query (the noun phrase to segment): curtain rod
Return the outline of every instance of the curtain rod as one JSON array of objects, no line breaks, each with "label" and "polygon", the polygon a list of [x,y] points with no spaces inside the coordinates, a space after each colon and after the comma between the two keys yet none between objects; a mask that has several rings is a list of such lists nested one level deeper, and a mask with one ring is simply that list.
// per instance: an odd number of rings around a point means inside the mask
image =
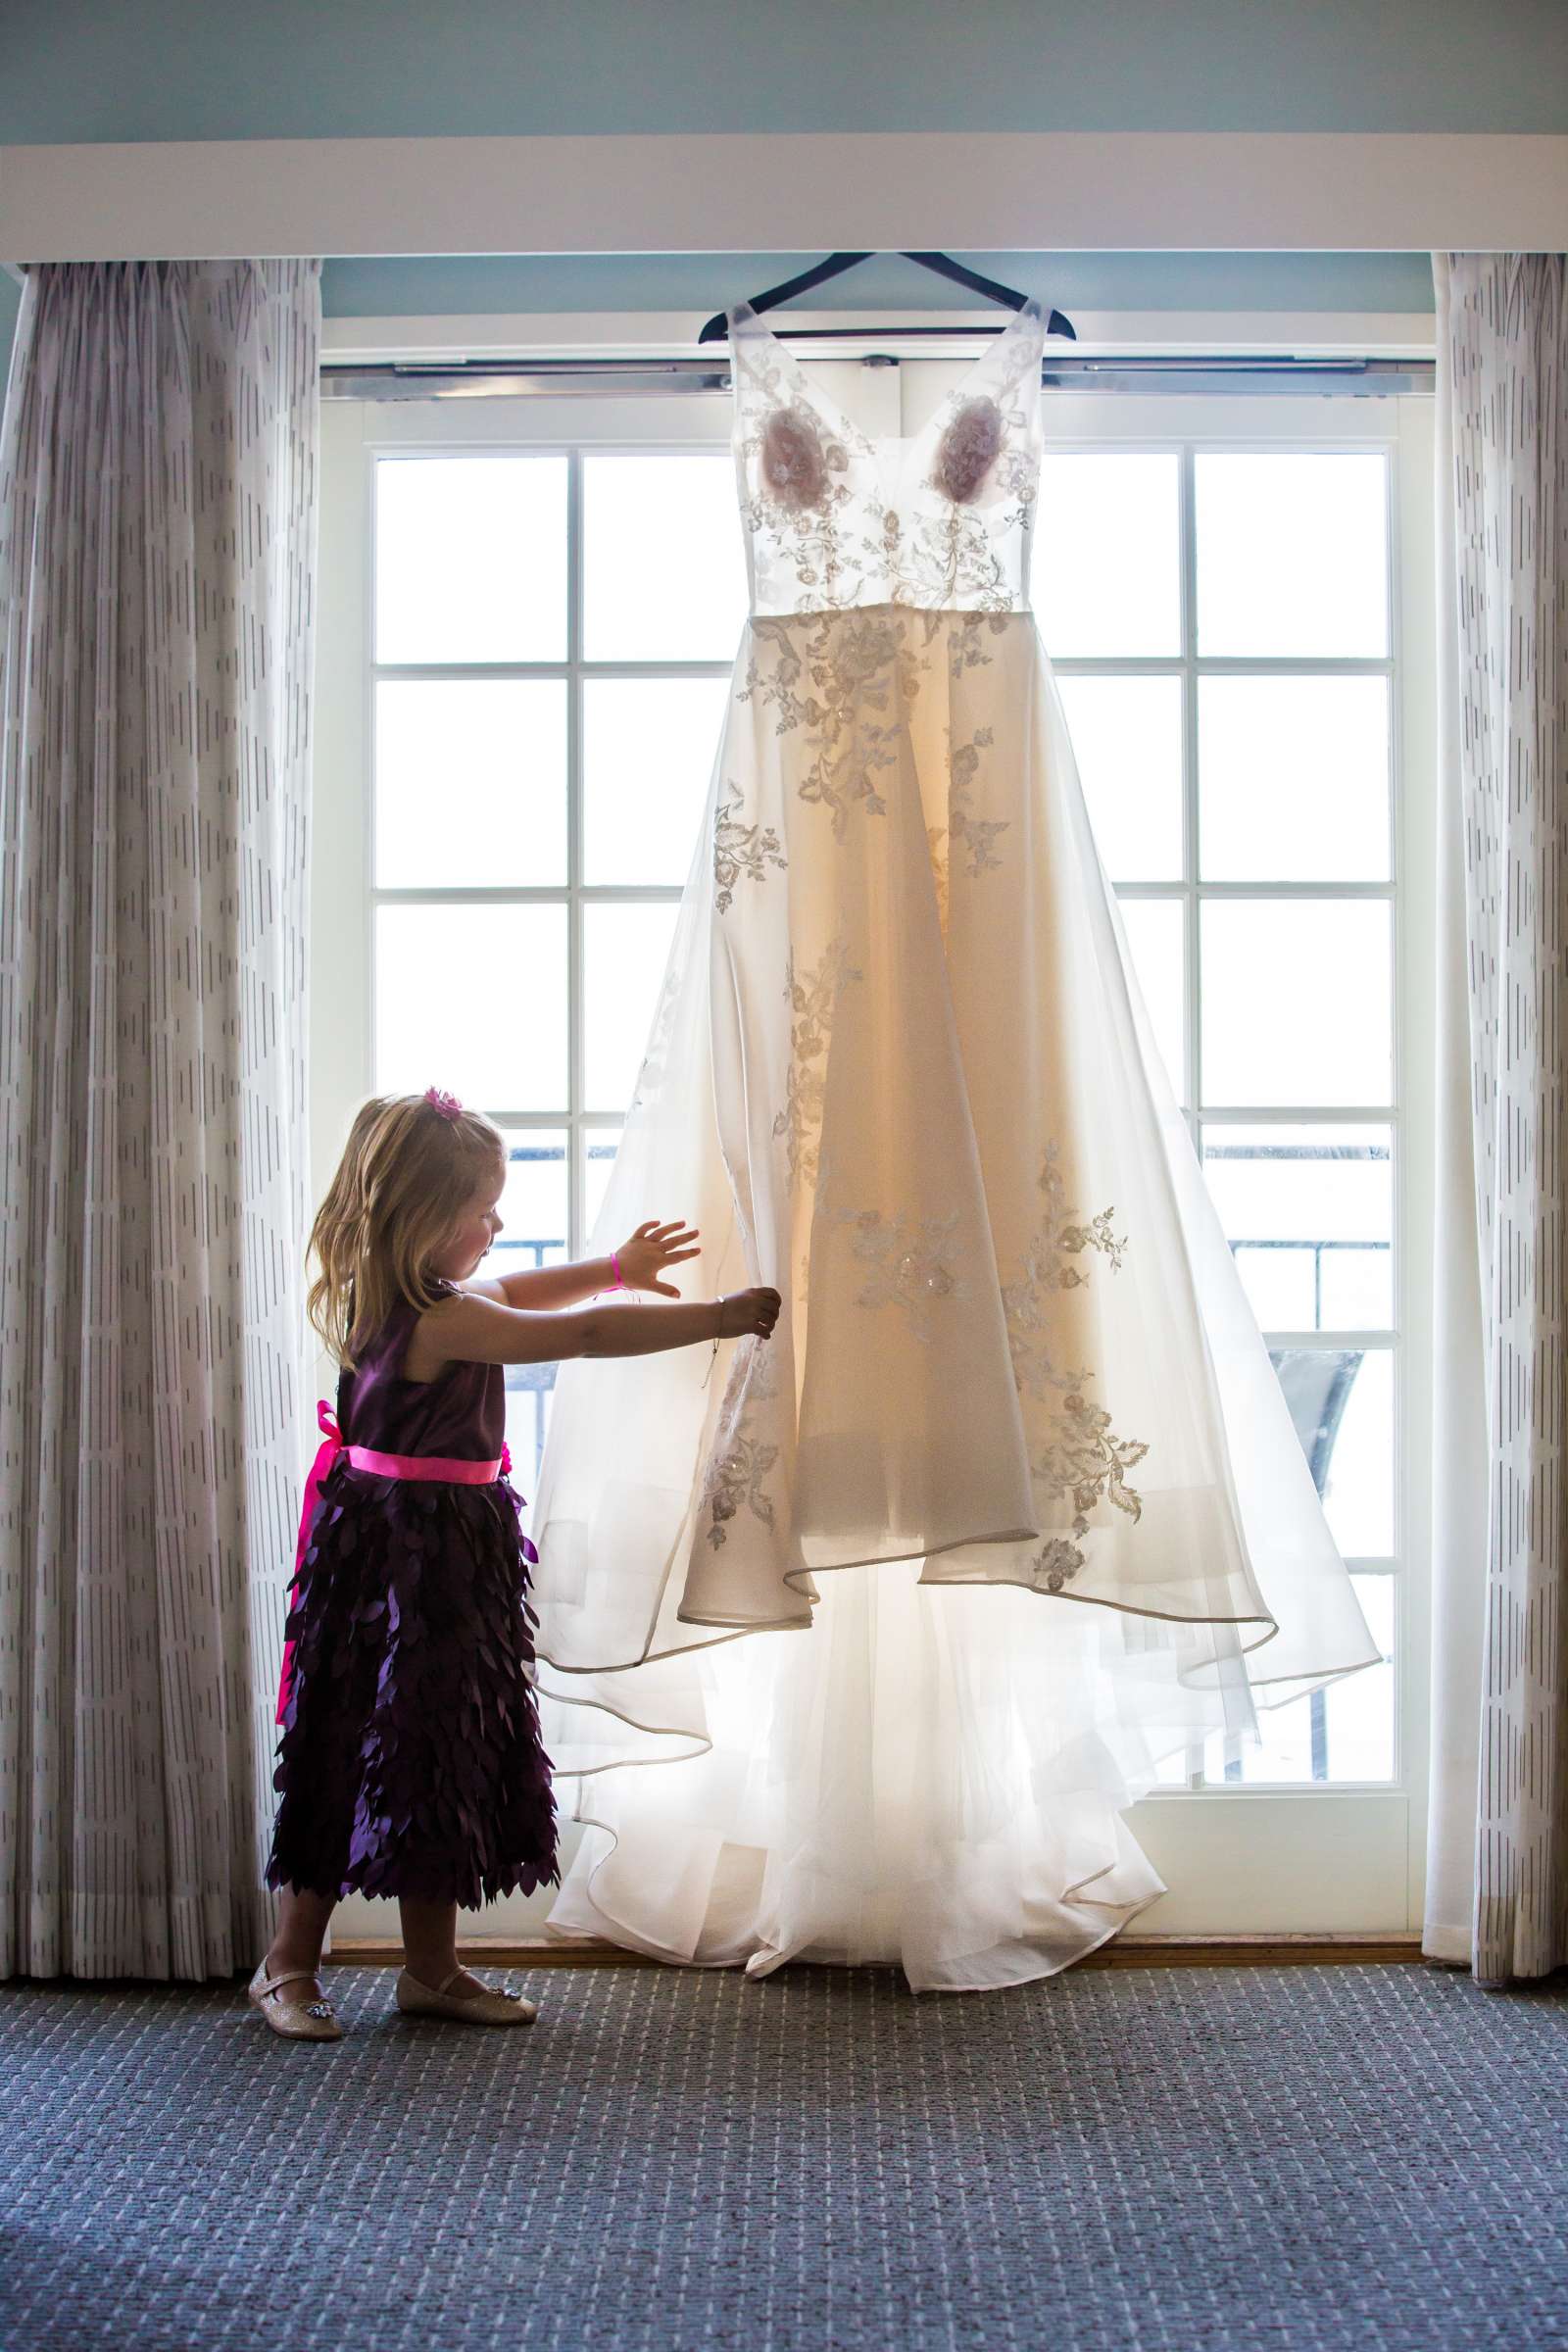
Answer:
[{"label": "curtain rod", "polygon": [[[665,360],[599,358],[443,362],[324,363],[319,370],[322,399],[390,402],[440,399],[720,395],[730,391],[729,365],[682,357]],[[1173,353],[1107,357],[1049,352],[1041,372],[1045,388],[1055,391],[1230,393],[1377,397],[1431,396],[1435,385],[1435,360],[1363,357]],[[898,367],[898,355],[872,351],[860,363],[868,367]]]}]

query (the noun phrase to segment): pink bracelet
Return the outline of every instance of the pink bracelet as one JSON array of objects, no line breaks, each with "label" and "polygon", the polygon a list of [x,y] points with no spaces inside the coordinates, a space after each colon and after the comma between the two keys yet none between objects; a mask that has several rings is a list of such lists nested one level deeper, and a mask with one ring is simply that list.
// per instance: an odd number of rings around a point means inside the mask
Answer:
[{"label": "pink bracelet", "polygon": [[626,1287],[622,1276],[617,1252],[612,1250],[611,1255],[611,1260],[615,1276],[614,1289],[622,1289]]}]

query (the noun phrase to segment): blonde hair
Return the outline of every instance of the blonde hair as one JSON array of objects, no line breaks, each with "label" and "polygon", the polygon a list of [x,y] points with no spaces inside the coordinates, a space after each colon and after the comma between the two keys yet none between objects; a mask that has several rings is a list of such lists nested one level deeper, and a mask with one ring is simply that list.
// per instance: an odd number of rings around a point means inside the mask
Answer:
[{"label": "blonde hair", "polygon": [[430,1095],[372,1097],[357,1113],[340,1162],[315,1219],[307,1254],[317,1262],[307,1300],[309,1318],[331,1353],[345,1369],[354,1369],[356,1348],[377,1330],[401,1301],[424,1310],[443,1295],[429,1262],[456,1231],[482,1176],[506,1157],[505,1139],[491,1121],[472,1111],[440,1108]]}]

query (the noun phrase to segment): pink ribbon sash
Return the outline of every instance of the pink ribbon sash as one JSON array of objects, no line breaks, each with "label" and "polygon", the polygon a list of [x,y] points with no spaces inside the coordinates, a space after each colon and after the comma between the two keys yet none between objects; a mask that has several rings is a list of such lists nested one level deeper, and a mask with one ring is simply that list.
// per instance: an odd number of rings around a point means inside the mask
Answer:
[{"label": "pink ribbon sash", "polygon": [[[489,1461],[436,1456],[403,1456],[344,1444],[335,1412],[325,1400],[319,1400],[318,1416],[323,1439],[306,1480],[289,1606],[293,1607],[315,1509],[323,1485],[339,1453],[345,1453],[351,1467],[372,1475],[414,1482],[488,1485],[512,1471],[510,1447],[504,1441],[502,1456]],[[294,1644],[290,1640],[284,1645],[275,1722],[282,1723],[291,1687]],[[525,1559],[537,1563],[537,1552],[525,1538],[522,1544]]]}]

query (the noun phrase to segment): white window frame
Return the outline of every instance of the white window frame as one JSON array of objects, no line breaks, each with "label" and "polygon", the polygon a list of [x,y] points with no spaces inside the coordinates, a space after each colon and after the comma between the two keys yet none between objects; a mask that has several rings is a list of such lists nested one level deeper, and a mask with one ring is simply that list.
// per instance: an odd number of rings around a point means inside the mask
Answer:
[{"label": "white window frame", "polygon": [[[1199,902],[1223,886],[1196,885],[1195,677],[1221,668],[1309,672],[1361,666],[1392,671],[1392,869],[1388,885],[1230,885],[1233,895],[1393,898],[1395,1101],[1390,1106],[1229,1111],[1207,1123],[1388,1122],[1394,1149],[1394,1328],[1364,1338],[1393,1348],[1395,1385],[1395,1547],[1396,1583],[1396,1756],[1393,1782],[1163,1788],[1133,1809],[1129,1825],[1174,1889],[1140,1925],[1162,1934],[1396,1932],[1419,1922],[1423,1873],[1427,1733],[1431,1332],[1423,1269],[1432,1249],[1435,682],[1430,401],[1272,398],[1210,396],[1051,395],[1046,410],[1047,448],[1172,447],[1383,449],[1390,466],[1390,644],[1387,663],[1198,662],[1194,645],[1192,461],[1183,457],[1183,643],[1181,656],[1145,662],[1059,661],[1061,674],[1138,669],[1185,676],[1187,873],[1183,883],[1122,885],[1123,897],[1180,897],[1186,905],[1188,1066],[1179,1089],[1195,1133]],[[370,863],[372,468],[378,454],[460,449],[726,449],[730,415],[727,395],[324,405],[314,878],[311,1107],[315,1187],[323,1190],[353,1107],[371,1086],[373,874]],[[678,887],[592,888],[581,883],[580,681],[586,674],[725,674],[728,664],[584,664],[574,530],[568,661],[518,671],[569,678],[571,791],[566,892],[506,892],[505,897],[567,896],[571,958],[570,1119],[548,1113],[508,1119],[509,1126],[614,1130],[618,1117],[582,1108],[581,907],[593,900],[679,899]],[[874,430],[909,430],[935,403],[961,362],[924,358],[871,372],[838,356],[820,373]],[[570,1250],[583,1248],[583,1155],[572,1150]],[[1268,1333],[1272,1345],[1317,1345],[1323,1333]],[[580,515],[580,462],[571,465],[573,519]],[[518,1916],[537,1925],[537,1897]]]}]

